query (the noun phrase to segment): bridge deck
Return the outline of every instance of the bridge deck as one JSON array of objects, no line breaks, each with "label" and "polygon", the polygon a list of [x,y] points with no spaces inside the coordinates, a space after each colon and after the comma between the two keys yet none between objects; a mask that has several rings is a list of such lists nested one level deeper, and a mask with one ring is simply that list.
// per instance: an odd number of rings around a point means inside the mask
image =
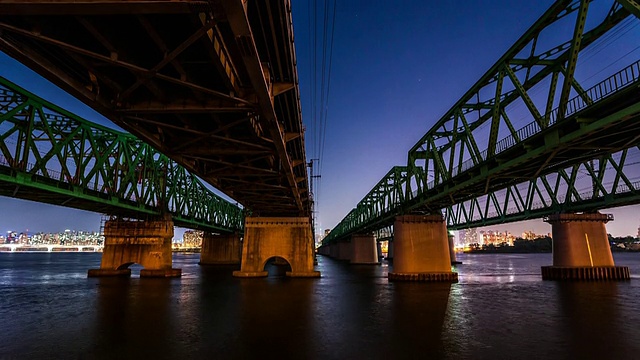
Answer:
[{"label": "bridge deck", "polygon": [[123,128],[142,139],[242,204],[257,215],[300,215],[309,213],[309,198],[290,5],[288,1],[248,2],[245,9],[242,1],[91,1],[0,1],[0,49],[23,63],[97,110]]}]

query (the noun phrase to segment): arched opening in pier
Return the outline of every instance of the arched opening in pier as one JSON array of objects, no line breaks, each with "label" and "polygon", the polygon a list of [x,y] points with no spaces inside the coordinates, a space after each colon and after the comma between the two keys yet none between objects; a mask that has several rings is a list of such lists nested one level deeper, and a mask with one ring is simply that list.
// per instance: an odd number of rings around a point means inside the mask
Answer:
[{"label": "arched opening in pier", "polygon": [[139,277],[140,275],[140,270],[144,268],[142,265],[134,262],[129,262],[121,265],[116,269],[119,270],[123,270],[128,268],[131,269],[131,276],[135,277]]},{"label": "arched opening in pier", "polygon": [[266,261],[263,267],[264,271],[268,272],[269,276],[283,277],[287,275],[285,273],[292,270],[290,262],[286,259],[282,257],[278,256],[274,256],[266,260]]}]

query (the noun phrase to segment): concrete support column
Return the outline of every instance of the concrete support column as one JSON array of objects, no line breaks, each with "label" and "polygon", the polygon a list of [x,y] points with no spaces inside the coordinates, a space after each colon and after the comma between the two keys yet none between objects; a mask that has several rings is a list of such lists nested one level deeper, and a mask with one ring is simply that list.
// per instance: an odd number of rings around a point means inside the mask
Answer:
[{"label": "concrete support column", "polygon": [[395,254],[394,253],[394,241],[390,240],[388,243],[387,256],[387,260],[393,260]]},{"label": "concrete support column", "polygon": [[613,220],[612,216],[608,214],[592,213],[570,214],[555,214],[548,217],[544,220],[552,225],[553,249],[553,266],[542,267],[542,274],[544,280],[623,280],[629,279],[629,267],[616,267],[611,252],[605,225],[608,221]]},{"label": "concrete support column", "polygon": [[395,217],[394,228],[394,249],[393,272],[389,273],[389,280],[434,281],[457,282],[458,278],[457,273],[451,271],[451,264],[448,241],[448,235],[443,217],[439,215],[405,215]]},{"label": "concrete support column", "polygon": [[367,234],[355,234],[351,236],[351,251],[350,264],[379,264],[378,259],[378,252],[375,239],[372,233]]},{"label": "concrete support column", "polygon": [[104,228],[105,244],[103,251],[100,269],[91,269],[87,272],[89,277],[109,276],[130,276],[131,271],[128,267],[136,262],[144,267],[140,272],[140,277],[181,277],[181,269],[172,269],[172,256],[171,243],[174,233],[173,223],[169,215],[163,219],[151,221],[143,221],[119,219],[106,221]]},{"label": "concrete support column", "polygon": [[335,243],[330,244],[329,255],[332,258],[337,259],[339,256],[339,248],[337,244]]},{"label": "concrete support column", "polygon": [[338,245],[335,243],[331,243],[333,244],[329,245],[329,251],[328,256],[335,259],[338,257]]},{"label": "concrete support column", "polygon": [[347,261],[351,260],[351,243],[346,241],[342,241],[337,243],[338,250],[337,251],[338,257],[337,255],[336,259],[341,260],[347,260]]},{"label": "concrete support column", "polygon": [[460,264],[463,262],[457,261],[455,250],[454,241],[454,235],[450,234],[448,234],[448,240],[449,250],[451,262],[452,266],[454,264]]},{"label": "concrete support column", "polygon": [[290,264],[292,271],[286,273],[287,276],[296,277],[319,277],[320,273],[314,270],[314,260],[313,239],[309,217],[246,217],[245,222],[245,236],[243,242],[243,247],[241,265],[241,270],[232,274],[237,277],[262,277],[267,276],[268,272],[263,270],[269,258],[280,257],[284,259]]},{"label": "concrete support column", "polygon": [[199,265],[236,265],[241,263],[241,259],[242,245],[239,234],[235,233],[229,234],[214,234],[205,232],[203,236],[201,253]]},{"label": "concrete support column", "polygon": [[380,241],[376,241],[376,247],[378,263],[381,263],[383,258],[382,251],[382,245]]}]

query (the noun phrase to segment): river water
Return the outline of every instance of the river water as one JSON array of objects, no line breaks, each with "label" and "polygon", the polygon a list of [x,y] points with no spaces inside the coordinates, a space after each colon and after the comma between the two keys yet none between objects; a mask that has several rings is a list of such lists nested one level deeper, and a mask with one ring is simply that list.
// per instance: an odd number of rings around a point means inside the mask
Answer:
[{"label": "river water", "polygon": [[140,279],[86,278],[86,270],[99,266],[101,253],[0,253],[0,359],[182,359],[193,358],[224,359],[616,359],[640,359],[640,253],[614,253],[616,264],[630,266],[632,280],[625,282],[560,283],[541,280],[540,266],[551,264],[551,254],[479,254],[458,256],[463,264],[456,266],[461,281],[454,285],[389,282],[386,277],[391,265],[353,266],[320,256],[317,269],[323,273],[320,279],[290,279],[279,276],[275,266],[269,268],[272,276],[265,279],[236,279],[231,276],[232,268],[199,267],[197,254],[174,254],[174,267],[183,268],[183,277],[178,279]]}]

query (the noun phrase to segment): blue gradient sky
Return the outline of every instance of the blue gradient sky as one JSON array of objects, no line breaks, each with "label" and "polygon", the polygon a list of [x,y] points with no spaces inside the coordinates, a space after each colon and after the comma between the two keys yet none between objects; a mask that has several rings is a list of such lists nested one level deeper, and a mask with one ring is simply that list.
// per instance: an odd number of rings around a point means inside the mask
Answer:
[{"label": "blue gradient sky", "polygon": [[[331,84],[327,116],[327,129],[320,184],[316,191],[319,229],[334,227],[388,171],[392,166],[407,164],[407,152],[420,138],[526,30],[554,2],[550,0],[526,1],[518,0],[366,1],[338,1],[336,17]],[[82,211],[0,197],[0,231],[58,231],[70,228],[81,230],[95,230],[99,229],[100,215]],[[54,103],[92,121],[113,127],[111,122],[0,52],[0,75]],[[294,25],[304,122],[307,128],[307,159],[319,157],[313,134],[310,86],[310,61],[308,0],[293,0]],[[606,211],[614,214],[616,220],[608,225],[609,232],[617,236],[636,234],[640,219],[640,205]],[[496,230],[508,230],[517,234],[525,230],[548,233],[551,226],[537,220],[490,227]],[[624,37],[633,45],[640,45],[640,28],[636,28]],[[640,56],[637,51],[616,67],[621,68]],[[610,1],[598,1],[608,6]],[[180,229],[175,236],[181,237]]]}]

